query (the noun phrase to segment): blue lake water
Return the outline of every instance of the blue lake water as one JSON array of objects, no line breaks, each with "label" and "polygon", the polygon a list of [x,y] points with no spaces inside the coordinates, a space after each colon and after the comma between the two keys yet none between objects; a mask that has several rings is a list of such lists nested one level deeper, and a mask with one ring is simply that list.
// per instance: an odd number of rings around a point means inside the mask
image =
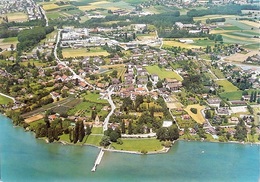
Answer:
[{"label": "blue lake water", "polygon": [[96,181],[164,181],[237,181],[256,182],[259,180],[260,168],[260,146],[254,145],[249,145],[200,142],[192,142],[180,141],[176,142],[170,151],[166,154],[146,155],[140,155],[120,153],[105,152],[104,156],[96,172],[91,172],[96,157],[99,151],[96,147],[78,146],[55,144],[46,144],[45,141],[35,139],[33,133],[29,132],[24,132],[22,128],[16,127],[14,128],[10,120],[4,116],[0,116],[0,168],[1,180],[5,182],[12,181]]}]

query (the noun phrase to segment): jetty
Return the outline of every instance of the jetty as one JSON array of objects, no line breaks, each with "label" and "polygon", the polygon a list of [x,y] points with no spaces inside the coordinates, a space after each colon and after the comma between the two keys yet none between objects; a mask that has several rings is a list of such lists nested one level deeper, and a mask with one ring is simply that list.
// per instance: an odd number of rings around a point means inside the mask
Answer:
[{"label": "jetty", "polygon": [[104,153],[103,149],[101,149],[97,157],[93,167],[91,171],[94,172],[96,171],[97,167],[100,163],[104,154]]}]

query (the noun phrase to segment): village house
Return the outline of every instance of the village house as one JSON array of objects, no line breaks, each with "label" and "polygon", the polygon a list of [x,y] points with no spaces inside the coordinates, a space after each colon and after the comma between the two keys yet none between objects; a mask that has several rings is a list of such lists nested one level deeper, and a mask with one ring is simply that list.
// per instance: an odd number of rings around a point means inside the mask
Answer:
[{"label": "village house", "polygon": [[165,81],[166,84],[166,88],[170,90],[171,91],[175,91],[179,90],[182,86],[182,83],[176,79],[172,79],[166,78]]}]

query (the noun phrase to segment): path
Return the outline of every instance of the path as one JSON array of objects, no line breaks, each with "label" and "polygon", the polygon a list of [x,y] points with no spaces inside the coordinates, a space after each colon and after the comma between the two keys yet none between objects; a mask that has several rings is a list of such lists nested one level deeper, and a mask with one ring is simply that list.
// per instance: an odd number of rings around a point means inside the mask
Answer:
[{"label": "path", "polygon": [[127,134],[123,134],[121,135],[123,139],[124,138],[143,138],[156,137],[156,133],[149,133],[147,134],[135,134],[131,135]]}]

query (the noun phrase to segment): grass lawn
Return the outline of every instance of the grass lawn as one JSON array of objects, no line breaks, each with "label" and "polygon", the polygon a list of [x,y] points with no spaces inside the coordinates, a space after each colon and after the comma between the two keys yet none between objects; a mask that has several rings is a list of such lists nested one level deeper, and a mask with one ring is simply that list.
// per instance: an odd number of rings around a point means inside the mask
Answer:
[{"label": "grass lawn", "polygon": [[219,94],[222,99],[227,99],[228,98],[230,100],[240,100],[242,96],[242,91],[236,91],[232,92],[224,92]]},{"label": "grass lawn", "polygon": [[157,66],[158,65],[154,65],[152,66],[148,66],[146,67],[147,71],[151,74],[156,74],[158,75],[160,79],[169,78],[174,78],[180,81],[184,80],[175,72],[173,71],[166,71],[163,67],[162,69]]},{"label": "grass lawn", "polygon": [[93,127],[91,131],[91,134],[103,134],[103,127]]},{"label": "grass lawn", "polygon": [[251,134],[247,134],[248,142],[254,142],[252,143],[257,142],[259,142],[258,137],[258,135],[256,134],[252,136]]},{"label": "grass lawn", "polygon": [[62,53],[64,58],[75,57],[79,57],[84,56],[82,57],[89,56],[108,56],[109,54],[108,52],[99,47],[94,47],[96,48],[90,48],[90,51],[87,51],[87,49],[73,49],[67,48],[62,50]]},{"label": "grass lawn", "polygon": [[13,100],[4,96],[0,95],[0,104],[8,104],[9,102],[13,102]]},{"label": "grass lawn", "polygon": [[45,124],[44,120],[42,119],[35,121],[29,124],[30,126],[29,125],[30,130],[36,130],[36,129],[38,125],[38,124],[43,123],[41,124]]},{"label": "grass lawn", "polygon": [[217,77],[219,79],[224,79],[225,77],[223,73],[222,73],[220,69],[216,69],[212,67],[211,70]]},{"label": "grass lawn", "polygon": [[217,80],[216,83],[220,86],[222,86],[226,93],[227,92],[231,92],[238,91],[238,88],[232,84],[232,83],[227,80]]},{"label": "grass lawn", "polygon": [[156,139],[122,139],[123,143],[124,144],[120,145],[116,143],[112,143],[111,146],[115,148],[117,150],[137,151],[140,152],[143,150],[145,150],[149,152],[156,151],[163,149],[163,146],[162,146],[160,141]]},{"label": "grass lawn", "polygon": [[86,144],[94,145],[97,146],[101,146],[99,144],[102,138],[102,135],[89,135],[85,143]]},{"label": "grass lawn", "polygon": [[104,99],[100,99],[100,95],[94,92],[87,91],[87,93],[85,93],[81,96],[84,96],[82,97],[91,102],[99,103],[108,104],[108,101]]},{"label": "grass lawn", "polygon": [[[201,113],[201,110],[205,109],[205,106],[201,106],[198,104],[194,104],[196,105],[189,105],[184,109],[196,122],[201,124],[205,122],[205,119]],[[197,114],[192,113],[190,110],[192,108],[196,108],[197,110]]]}]

